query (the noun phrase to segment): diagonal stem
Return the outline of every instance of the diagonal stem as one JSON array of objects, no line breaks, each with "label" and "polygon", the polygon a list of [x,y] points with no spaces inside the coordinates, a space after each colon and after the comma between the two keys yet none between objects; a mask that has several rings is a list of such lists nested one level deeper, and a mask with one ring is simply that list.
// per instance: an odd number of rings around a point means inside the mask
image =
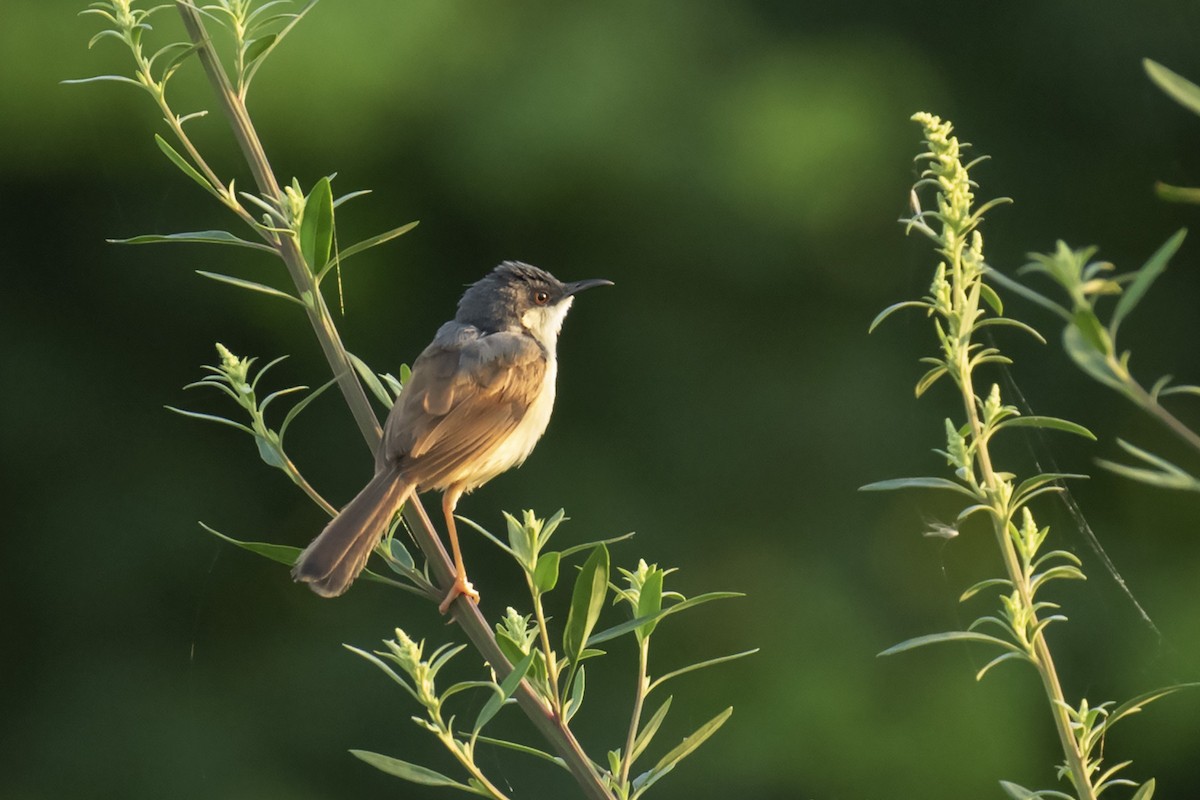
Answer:
[{"label": "diagonal stem", "polygon": [[[280,236],[278,251],[305,305],[310,323],[369,449],[374,453],[381,439],[381,428],[358,379],[324,299],[292,236]],[[244,103],[233,88],[219,60],[196,6],[188,0],[175,0],[190,39],[197,45],[199,57],[261,193],[276,202],[282,193]],[[565,763],[587,797],[593,800],[614,800],[614,795],[605,785],[596,768],[562,718],[523,680],[514,694],[522,710]],[[513,670],[497,643],[489,625],[476,604],[460,597],[452,606],[453,617],[481,655],[492,666],[501,682]],[[450,587],[455,571],[425,511],[415,498],[406,505],[405,514],[439,586]]]}]

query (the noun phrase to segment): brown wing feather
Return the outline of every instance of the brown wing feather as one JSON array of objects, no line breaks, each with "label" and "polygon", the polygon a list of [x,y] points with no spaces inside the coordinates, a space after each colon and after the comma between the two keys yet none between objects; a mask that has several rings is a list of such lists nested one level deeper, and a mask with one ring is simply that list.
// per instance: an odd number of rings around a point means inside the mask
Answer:
[{"label": "brown wing feather", "polygon": [[465,466],[485,457],[511,434],[542,387],[547,364],[540,346],[528,336],[511,333],[497,333],[475,339],[462,346],[440,346],[436,341],[417,359],[408,385],[386,423],[384,446],[381,451],[387,459],[397,461],[403,473],[423,488],[440,488],[459,479]]}]

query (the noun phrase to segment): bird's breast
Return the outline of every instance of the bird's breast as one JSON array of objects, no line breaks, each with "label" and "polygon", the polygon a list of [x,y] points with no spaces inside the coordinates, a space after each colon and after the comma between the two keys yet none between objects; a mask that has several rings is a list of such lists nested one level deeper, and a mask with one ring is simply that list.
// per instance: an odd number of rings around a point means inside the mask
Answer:
[{"label": "bird's breast", "polygon": [[547,364],[541,388],[512,432],[476,465],[467,481],[467,492],[478,487],[507,470],[520,465],[529,455],[547,428],[552,412],[555,399],[557,366],[556,358],[551,354]]}]

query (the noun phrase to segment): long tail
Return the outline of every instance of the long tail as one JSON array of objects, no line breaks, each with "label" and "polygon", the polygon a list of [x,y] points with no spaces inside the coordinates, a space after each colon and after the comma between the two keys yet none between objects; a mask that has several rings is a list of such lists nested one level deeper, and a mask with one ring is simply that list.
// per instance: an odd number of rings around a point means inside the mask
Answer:
[{"label": "long tail", "polygon": [[291,573],[295,581],[308,583],[313,592],[324,597],[334,597],[342,594],[362,571],[371,552],[384,534],[394,515],[411,495],[415,487],[401,478],[394,469],[384,469],[378,473],[359,493],[325,528],[300,555]]}]

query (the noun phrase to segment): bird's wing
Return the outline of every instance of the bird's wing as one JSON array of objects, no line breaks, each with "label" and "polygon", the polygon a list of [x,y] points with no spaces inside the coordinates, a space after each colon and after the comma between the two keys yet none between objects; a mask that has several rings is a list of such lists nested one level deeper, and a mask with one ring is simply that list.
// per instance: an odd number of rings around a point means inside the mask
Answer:
[{"label": "bird's wing", "polygon": [[385,427],[384,456],[408,462],[427,486],[433,478],[501,443],[516,426],[543,386],[547,361],[541,346],[529,336],[506,332],[482,335],[476,329],[460,327],[449,332],[444,329],[414,363],[412,375]]}]

